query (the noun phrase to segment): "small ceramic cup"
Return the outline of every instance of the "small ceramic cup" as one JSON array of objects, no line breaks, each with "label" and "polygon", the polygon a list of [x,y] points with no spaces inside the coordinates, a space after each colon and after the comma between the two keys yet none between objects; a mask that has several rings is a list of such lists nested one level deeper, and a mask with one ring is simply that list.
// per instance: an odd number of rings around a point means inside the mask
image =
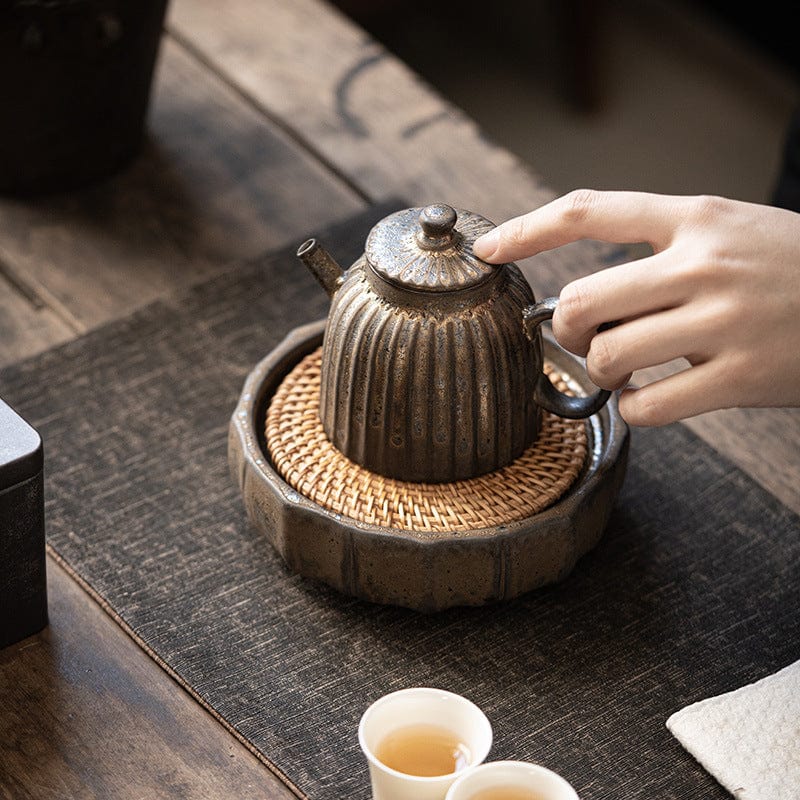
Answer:
[{"label": "small ceramic cup", "polygon": [[358,731],[359,743],[368,761],[372,786],[373,800],[444,800],[447,790],[461,772],[455,772],[431,777],[409,774],[390,767],[381,762],[378,755],[387,738],[401,731],[430,726],[447,731],[466,748],[464,770],[483,763],[492,745],[492,729],[487,717],[475,704],[463,697],[450,692],[433,688],[409,688],[386,695],[374,702],[363,714]]},{"label": "small ceramic cup", "polygon": [[499,761],[481,765],[464,773],[453,782],[446,796],[446,800],[479,800],[484,797],[503,797],[497,792],[505,788],[508,798],[534,798],[538,800],[579,800],[577,793],[565,779],[556,773],[540,765],[521,761]]}]

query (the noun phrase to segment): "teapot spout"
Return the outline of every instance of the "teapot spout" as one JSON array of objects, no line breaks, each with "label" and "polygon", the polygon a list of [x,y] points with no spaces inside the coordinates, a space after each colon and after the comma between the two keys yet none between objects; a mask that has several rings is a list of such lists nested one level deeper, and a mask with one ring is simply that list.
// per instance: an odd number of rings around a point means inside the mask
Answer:
[{"label": "teapot spout", "polygon": [[343,270],[323,246],[314,239],[309,239],[300,246],[297,251],[297,256],[307,266],[330,297],[334,296],[342,282]]}]

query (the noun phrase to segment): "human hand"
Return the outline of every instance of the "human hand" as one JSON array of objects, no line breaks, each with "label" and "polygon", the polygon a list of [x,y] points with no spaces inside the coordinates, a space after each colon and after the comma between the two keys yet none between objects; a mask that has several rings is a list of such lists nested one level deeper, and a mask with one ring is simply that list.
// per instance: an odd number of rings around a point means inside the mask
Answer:
[{"label": "human hand", "polygon": [[[521,217],[509,220],[475,242],[474,253],[489,263],[506,263],[585,238],[618,243],[649,242],[653,255],[585,276],[563,287],[553,321],[553,334],[563,347],[586,358],[588,375],[600,387],[611,390],[626,386],[633,371],[684,357],[691,367],[638,388],[626,388],[619,397],[619,411],[632,425],[661,425],[721,407],[800,406],[800,213],[716,197],[680,197],[644,193],[577,190]],[[600,326],[611,321],[619,325],[599,331]]]}]

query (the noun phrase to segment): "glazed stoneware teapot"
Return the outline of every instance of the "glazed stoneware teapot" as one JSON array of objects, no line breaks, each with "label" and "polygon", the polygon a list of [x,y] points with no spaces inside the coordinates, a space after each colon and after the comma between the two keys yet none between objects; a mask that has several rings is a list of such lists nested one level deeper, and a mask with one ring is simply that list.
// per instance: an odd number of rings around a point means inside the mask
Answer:
[{"label": "glazed stoneware teapot", "polygon": [[472,254],[473,241],[495,226],[478,214],[441,204],[398,211],[377,223],[367,237],[365,253],[345,272],[313,238],[300,246],[298,253],[332,298],[323,343],[321,374],[320,416],[327,438],[349,459],[378,474],[414,482],[446,482],[472,477],[501,468],[516,459],[537,438],[542,408],[567,418],[586,418],[601,409],[611,393],[601,390],[588,397],[571,397],[557,391],[544,373],[540,324],[554,315],[556,297],[536,302],[531,288],[516,264],[490,265]]}]

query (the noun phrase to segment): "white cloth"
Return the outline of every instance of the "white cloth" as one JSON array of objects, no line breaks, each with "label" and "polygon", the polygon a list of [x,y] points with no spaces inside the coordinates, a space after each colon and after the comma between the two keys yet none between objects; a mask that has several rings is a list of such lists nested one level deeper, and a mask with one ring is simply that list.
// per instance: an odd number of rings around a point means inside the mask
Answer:
[{"label": "white cloth", "polygon": [[673,714],[667,721],[667,727],[686,749],[727,789],[739,800],[800,800],[800,660],[776,673],[737,690],[692,704]]}]

